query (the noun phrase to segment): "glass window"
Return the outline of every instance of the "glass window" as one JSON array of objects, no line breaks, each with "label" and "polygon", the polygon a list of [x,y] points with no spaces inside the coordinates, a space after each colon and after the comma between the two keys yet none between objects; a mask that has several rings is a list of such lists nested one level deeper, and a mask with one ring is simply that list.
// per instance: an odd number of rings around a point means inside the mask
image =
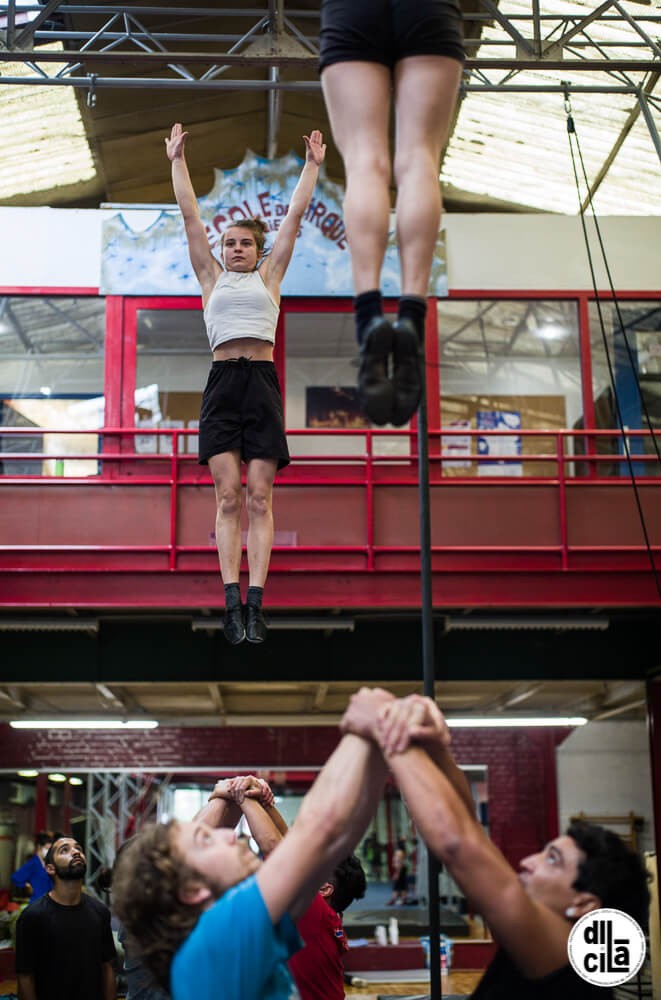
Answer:
[{"label": "glass window", "polygon": [[[136,427],[184,428],[197,429],[202,395],[209,371],[212,359],[201,310],[140,309],[137,318],[137,362],[135,402],[136,408]],[[171,451],[170,437],[142,436],[136,437],[136,450],[146,452]],[[192,435],[179,438],[179,451],[197,455],[198,449],[197,437]]]},{"label": "glass window", "polygon": [[[621,301],[617,306],[612,302],[590,303],[590,324],[595,422],[597,429],[619,429],[608,360],[609,356],[624,426],[630,430],[648,430],[645,408],[656,433],[661,427],[661,303],[652,301],[644,302]],[[661,472],[651,436],[641,437],[629,435],[628,440],[632,456],[653,456],[654,461],[634,461],[634,474],[642,476],[658,476]],[[621,438],[597,438],[598,453],[624,456]],[[627,462],[599,462],[599,474],[604,475],[629,475]]]},{"label": "glass window", "polygon": [[[555,436],[521,437],[519,430],[559,430],[583,427],[577,304],[571,301],[439,300],[438,305],[441,426],[458,432],[443,439],[443,451],[453,457],[443,462],[443,475],[474,476],[555,476],[557,472]],[[502,434],[462,435],[461,430],[507,432]],[[526,455],[549,455],[549,461],[526,461]]]},{"label": "glass window", "polygon": [[[98,460],[68,458],[67,455],[98,455],[99,434],[66,434],[72,430],[95,430],[103,426],[105,299],[96,297],[67,297],[9,296],[0,298],[0,427],[35,428],[35,435],[0,434],[0,471],[7,475],[48,475],[89,476],[98,473]],[[43,460],[8,459],[6,455],[31,452],[48,454],[54,457]],[[43,429],[65,432],[42,434]]]},{"label": "glass window", "polygon": [[[354,313],[322,313],[290,313],[286,315],[286,425],[288,429],[354,429],[367,428],[371,425],[360,409],[357,393],[358,351],[355,335]],[[336,436],[308,437],[293,435],[288,439],[292,455],[301,456],[308,454],[365,454],[365,438],[361,436],[340,438]],[[384,435],[374,441],[374,454],[410,454],[409,438]]]}]

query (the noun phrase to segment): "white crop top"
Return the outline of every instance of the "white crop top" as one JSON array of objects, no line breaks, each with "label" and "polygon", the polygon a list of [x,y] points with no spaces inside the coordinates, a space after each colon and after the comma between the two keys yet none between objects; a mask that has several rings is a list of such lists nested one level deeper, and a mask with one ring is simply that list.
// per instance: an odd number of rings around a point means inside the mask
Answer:
[{"label": "white crop top", "polygon": [[241,338],[253,338],[274,343],[279,308],[267,288],[257,270],[249,272],[223,271],[216,282],[203,313],[210,345],[212,351],[225,342]]}]

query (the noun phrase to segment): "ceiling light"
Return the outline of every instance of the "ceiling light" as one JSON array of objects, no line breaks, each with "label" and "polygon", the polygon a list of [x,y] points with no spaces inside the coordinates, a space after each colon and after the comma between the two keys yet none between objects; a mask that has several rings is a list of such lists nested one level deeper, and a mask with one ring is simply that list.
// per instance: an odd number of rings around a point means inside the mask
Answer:
[{"label": "ceiling light", "polygon": [[11,727],[17,729],[94,729],[98,730],[105,729],[155,729],[159,724],[157,720],[128,720],[124,721],[116,719],[57,719],[43,720],[23,719],[9,722]]},{"label": "ceiling light", "polygon": [[[355,622],[353,618],[330,617],[293,617],[271,618],[269,622],[269,630],[294,630],[301,631],[305,630],[324,631],[348,631],[353,632],[355,628]],[[193,631],[219,630],[223,629],[223,618],[217,618],[209,617],[193,619],[191,625]]]},{"label": "ceiling light", "polygon": [[79,786],[83,785],[83,779],[79,777],[74,776],[74,777],[69,778],[69,784],[73,786]]},{"label": "ceiling light", "polygon": [[36,770],[19,770],[16,774],[20,777],[27,778],[33,778],[38,776],[39,772]]},{"label": "ceiling light", "polygon": [[59,773],[51,773],[47,775],[49,780],[55,783],[61,783],[66,782],[66,775]]},{"label": "ceiling light", "polygon": [[534,333],[539,338],[548,341],[555,341],[565,339],[569,336],[569,330],[565,327],[559,325],[559,324],[548,323],[538,327]]},{"label": "ceiling light", "polygon": [[590,616],[586,617],[551,617],[517,616],[482,617],[468,615],[464,617],[447,616],[445,620],[445,632],[461,630],[607,630],[609,626],[609,619],[605,617]]},{"label": "ceiling light", "polygon": [[53,618],[0,618],[0,631],[86,632],[98,633],[99,629],[99,619]]},{"label": "ceiling light", "polygon": [[519,727],[531,728],[540,727],[575,727],[584,725],[589,721],[584,717],[556,717],[467,717],[445,718],[449,728],[480,728]]}]

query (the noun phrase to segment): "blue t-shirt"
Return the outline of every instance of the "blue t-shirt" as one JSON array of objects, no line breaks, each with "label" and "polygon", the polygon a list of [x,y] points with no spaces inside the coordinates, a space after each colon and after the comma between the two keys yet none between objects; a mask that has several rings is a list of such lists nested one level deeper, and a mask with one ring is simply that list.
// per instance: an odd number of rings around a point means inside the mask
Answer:
[{"label": "blue t-shirt", "polygon": [[41,860],[37,855],[33,855],[27,862],[11,875],[11,882],[19,888],[23,888],[28,882],[31,886],[33,891],[30,900],[31,904],[43,896],[53,888],[53,883]]},{"label": "blue t-shirt", "polygon": [[190,935],[175,955],[171,969],[170,983],[173,1000],[215,1000],[218,996],[226,1000],[289,1000],[294,989],[285,962],[302,945],[292,919],[286,914],[274,927],[255,878],[251,876],[229,890],[209,909],[203,913]]}]

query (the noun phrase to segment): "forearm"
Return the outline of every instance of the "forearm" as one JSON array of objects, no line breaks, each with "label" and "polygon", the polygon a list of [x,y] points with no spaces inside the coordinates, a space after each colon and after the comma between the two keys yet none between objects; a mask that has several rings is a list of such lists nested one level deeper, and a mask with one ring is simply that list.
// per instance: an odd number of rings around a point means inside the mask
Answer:
[{"label": "forearm", "polygon": [[466,807],[471,817],[475,818],[475,804],[466,775],[457,764],[451,752],[448,748],[439,747],[428,751],[429,756],[450,783]]},{"label": "forearm", "polygon": [[185,159],[181,156],[172,160],[172,183],[176,199],[185,221],[189,219],[199,219],[199,211],[195,194]]},{"label": "forearm", "polygon": [[290,201],[288,213],[301,220],[309,204],[317,182],[319,168],[315,163],[306,161]]},{"label": "forearm", "polygon": [[102,967],[102,1000],[116,1000],[117,994],[116,977],[111,963],[104,963]]},{"label": "forearm", "polygon": [[418,830],[431,850],[439,860],[447,863],[454,858],[459,844],[477,828],[472,812],[467,808],[467,804],[448,778],[421,748],[412,746],[404,752],[388,756],[388,763]]},{"label": "forearm", "polygon": [[265,810],[271,820],[281,835],[284,836],[288,831],[288,825],[276,807],[274,805],[265,807]]},{"label": "forearm", "polygon": [[220,797],[216,797],[211,799],[199,810],[194,819],[203,821],[212,827],[235,827],[238,823],[241,817],[241,809],[232,801]]},{"label": "forearm", "polygon": [[32,974],[17,974],[17,991],[19,1000],[37,1000],[37,997],[34,978]]},{"label": "forearm", "polygon": [[241,804],[241,809],[250,829],[251,834],[258,845],[263,856],[268,856],[282,839],[282,834],[271,817],[269,810],[263,807],[258,800],[246,797]]},{"label": "forearm", "polygon": [[331,868],[351,852],[373,816],[382,795],[387,769],[381,753],[373,743],[353,734],[346,734],[329,759],[304,800],[295,823],[295,828],[308,827],[311,836],[321,836],[322,842],[319,846]]}]

